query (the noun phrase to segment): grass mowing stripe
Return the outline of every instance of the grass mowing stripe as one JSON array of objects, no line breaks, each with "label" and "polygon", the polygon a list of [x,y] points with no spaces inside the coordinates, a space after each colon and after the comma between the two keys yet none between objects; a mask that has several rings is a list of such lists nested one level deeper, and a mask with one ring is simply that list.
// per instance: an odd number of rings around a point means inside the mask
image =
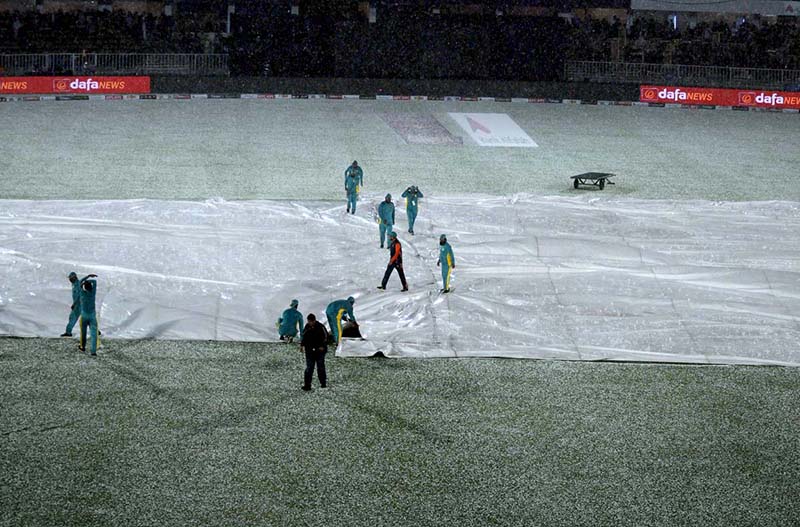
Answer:
[{"label": "grass mowing stripe", "polygon": [[507,359],[438,359],[434,360],[328,359],[330,389],[300,392],[304,359],[294,346],[252,343],[105,340],[98,360],[76,352],[72,340],[0,339],[0,432],[4,433],[0,457],[0,525],[211,525],[536,525],[791,525],[800,513],[796,497],[800,492],[800,369],[768,367],[727,367],[527,361]]}]

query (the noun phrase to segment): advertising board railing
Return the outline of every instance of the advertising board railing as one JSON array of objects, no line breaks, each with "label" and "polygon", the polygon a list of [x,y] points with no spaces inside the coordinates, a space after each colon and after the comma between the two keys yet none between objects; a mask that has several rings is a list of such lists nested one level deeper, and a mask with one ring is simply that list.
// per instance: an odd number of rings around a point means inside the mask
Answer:
[{"label": "advertising board railing", "polygon": [[568,61],[565,65],[565,76],[567,81],[581,81],[613,83],[661,84],[710,87],[768,89],[777,90],[791,88],[800,85],[800,70],[791,70],[752,68],[643,63],[605,62],[581,61]]},{"label": "advertising board railing", "polygon": [[229,74],[228,55],[224,54],[142,54],[64,53],[43,53],[41,54],[0,54],[0,75],[13,76],[44,75],[101,75],[116,76],[139,75],[181,75],[208,76]]},{"label": "advertising board railing", "polygon": [[45,76],[25,76],[23,77],[0,77],[0,94],[79,94],[83,95],[100,94],[149,94],[151,89],[150,78],[146,76],[103,76],[93,77],[59,76],[55,77]]},{"label": "advertising board railing", "polygon": [[800,110],[800,92],[774,91],[739,89],[709,88],[677,86],[661,86],[641,85],[640,90],[640,102],[702,106],[720,106],[744,108],[760,108],[780,110]]}]

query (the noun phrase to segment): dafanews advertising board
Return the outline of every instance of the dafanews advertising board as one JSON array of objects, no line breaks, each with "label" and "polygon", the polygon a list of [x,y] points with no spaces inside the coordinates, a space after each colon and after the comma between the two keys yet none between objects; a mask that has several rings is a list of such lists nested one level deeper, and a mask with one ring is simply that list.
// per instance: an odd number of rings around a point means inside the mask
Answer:
[{"label": "dafanews advertising board", "polygon": [[449,113],[450,117],[480,146],[489,147],[538,147],[535,141],[528,136],[507,114],[491,113]]},{"label": "dafanews advertising board", "polygon": [[785,109],[800,109],[800,93],[780,91],[773,92],[761,90],[704,88],[692,87],[658,86],[642,85],[640,89],[640,102],[646,102],[679,104],[690,105],[705,105],[751,107]]},{"label": "dafanews advertising board", "polygon": [[58,76],[60,77],[0,77],[0,94],[139,94],[150,93],[150,77],[145,76],[127,77],[108,76],[92,77]]}]

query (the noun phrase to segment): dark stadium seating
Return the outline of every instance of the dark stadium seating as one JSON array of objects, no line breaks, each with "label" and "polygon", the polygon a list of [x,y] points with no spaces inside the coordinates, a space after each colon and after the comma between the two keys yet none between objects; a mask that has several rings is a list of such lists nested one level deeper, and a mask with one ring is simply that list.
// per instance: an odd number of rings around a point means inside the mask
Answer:
[{"label": "dark stadium seating", "polygon": [[[362,3],[351,1],[299,2],[300,14],[292,14],[290,0],[263,1],[239,0],[231,19],[232,34],[227,36],[227,3],[199,1],[183,3],[173,16],[115,11],[41,13],[34,11],[0,13],[0,53],[72,52],[109,53],[228,53],[233,75],[316,76],[430,79],[447,78],[535,80],[557,80],[562,74],[565,60],[614,61],[800,69],[800,30],[795,19],[768,24],[758,20],[732,25],[722,20],[702,21],[675,29],[663,18],[638,15],[627,22],[627,13],[616,0],[589,2],[522,0],[498,0],[480,3],[454,0],[426,1],[373,1],[375,20],[371,23]],[[604,6],[604,18],[592,17],[586,6]]]}]

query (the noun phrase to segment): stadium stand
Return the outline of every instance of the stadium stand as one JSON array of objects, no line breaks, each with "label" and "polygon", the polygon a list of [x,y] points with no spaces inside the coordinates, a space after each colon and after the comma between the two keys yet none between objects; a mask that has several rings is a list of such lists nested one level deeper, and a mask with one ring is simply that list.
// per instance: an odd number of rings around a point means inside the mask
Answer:
[{"label": "stadium stand", "polygon": [[[661,64],[682,64],[781,69],[800,69],[800,29],[796,17],[686,16],[678,23],[666,13],[632,11],[617,0],[569,1],[424,1],[322,2],[243,0],[228,3],[201,0],[172,3],[141,1],[141,11],[120,11],[107,2],[84,10],[61,10],[54,0],[43,5],[48,9],[0,11],[0,50],[3,54],[56,52],[87,53],[228,53],[232,75],[309,76],[368,78],[555,80],[563,76],[565,61],[604,61]],[[126,7],[135,7],[137,2],[125,2]]]}]

